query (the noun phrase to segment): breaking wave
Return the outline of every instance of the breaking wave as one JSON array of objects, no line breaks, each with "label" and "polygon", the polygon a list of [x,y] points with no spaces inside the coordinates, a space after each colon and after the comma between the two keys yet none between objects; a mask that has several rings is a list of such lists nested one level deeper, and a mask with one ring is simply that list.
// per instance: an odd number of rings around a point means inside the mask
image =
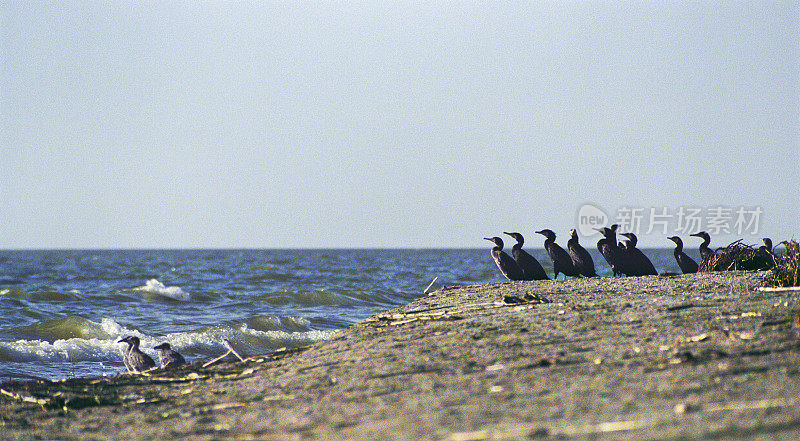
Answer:
[{"label": "breaking wave", "polygon": [[176,300],[190,300],[191,298],[190,294],[184,291],[179,286],[172,286],[168,287],[156,279],[151,279],[143,286],[133,288],[134,291],[140,291],[158,296],[170,298]]},{"label": "breaking wave", "polygon": [[300,317],[255,317],[244,323],[227,326],[206,327],[186,332],[171,333],[161,336],[147,335],[137,330],[126,327],[109,318],[104,318],[98,323],[76,315],[61,319],[45,321],[31,325],[4,329],[3,333],[20,337],[16,341],[0,342],[0,361],[11,362],[103,362],[111,366],[122,366],[122,352],[126,345],[117,342],[123,336],[134,335],[140,338],[142,350],[157,360],[157,351],[151,348],[163,342],[169,342],[172,347],[190,358],[209,359],[224,353],[227,349],[223,340],[227,339],[241,354],[255,355],[268,353],[282,347],[299,347],[329,338],[335,331],[322,331],[310,329],[310,321]]}]

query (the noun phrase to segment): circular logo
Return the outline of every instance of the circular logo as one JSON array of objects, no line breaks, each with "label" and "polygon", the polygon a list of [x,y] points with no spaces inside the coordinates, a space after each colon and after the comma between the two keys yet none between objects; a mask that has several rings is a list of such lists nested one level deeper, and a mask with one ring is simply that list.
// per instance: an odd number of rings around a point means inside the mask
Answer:
[{"label": "circular logo", "polygon": [[577,215],[577,231],[583,236],[591,236],[599,233],[594,229],[603,227],[607,225],[609,218],[603,209],[592,204],[587,203],[580,206]]}]

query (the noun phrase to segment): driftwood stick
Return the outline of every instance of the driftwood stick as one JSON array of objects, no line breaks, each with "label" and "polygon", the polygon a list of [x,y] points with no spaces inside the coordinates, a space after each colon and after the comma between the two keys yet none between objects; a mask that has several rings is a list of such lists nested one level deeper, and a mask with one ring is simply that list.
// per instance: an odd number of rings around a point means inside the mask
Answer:
[{"label": "driftwood stick", "polygon": [[237,352],[236,352],[229,340],[225,339],[223,339],[223,341],[230,352],[234,354],[240,361],[244,362],[246,360]]},{"label": "driftwood stick", "polygon": [[800,291],[800,286],[793,286],[789,287],[759,287],[758,290],[764,292],[774,292],[795,291]]},{"label": "driftwood stick", "polygon": [[423,292],[423,294],[428,294],[429,292],[429,291],[436,281],[437,279],[438,281],[438,276],[433,279],[433,280],[425,289]]},{"label": "driftwood stick", "polygon": [[207,362],[200,367],[205,368],[223,359],[228,356],[231,352],[231,350],[229,350],[222,355],[208,362]]}]

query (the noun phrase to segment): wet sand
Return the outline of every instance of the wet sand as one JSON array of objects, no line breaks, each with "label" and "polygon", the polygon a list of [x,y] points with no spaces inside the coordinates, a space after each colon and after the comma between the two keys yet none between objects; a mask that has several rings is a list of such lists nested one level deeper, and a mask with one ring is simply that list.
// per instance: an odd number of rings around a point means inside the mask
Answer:
[{"label": "wet sand", "polygon": [[734,273],[662,277],[598,278],[563,281],[522,282],[447,288],[397,309],[370,318],[310,347],[201,368],[198,363],[184,370],[109,378],[3,384],[0,403],[1,439],[163,439],[176,436],[197,439],[431,439],[468,440],[501,439],[800,439],[800,291],[770,292],[757,290],[765,273]]}]

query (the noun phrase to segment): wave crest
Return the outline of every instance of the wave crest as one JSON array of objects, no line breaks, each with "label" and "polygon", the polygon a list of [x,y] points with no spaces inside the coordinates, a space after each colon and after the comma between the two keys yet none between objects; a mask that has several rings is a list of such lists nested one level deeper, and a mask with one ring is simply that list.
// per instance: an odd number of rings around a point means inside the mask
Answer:
[{"label": "wave crest", "polygon": [[149,279],[144,286],[133,288],[134,291],[140,291],[164,297],[167,297],[176,300],[190,300],[191,298],[190,294],[184,291],[179,286],[172,286],[168,287],[156,279]]}]

